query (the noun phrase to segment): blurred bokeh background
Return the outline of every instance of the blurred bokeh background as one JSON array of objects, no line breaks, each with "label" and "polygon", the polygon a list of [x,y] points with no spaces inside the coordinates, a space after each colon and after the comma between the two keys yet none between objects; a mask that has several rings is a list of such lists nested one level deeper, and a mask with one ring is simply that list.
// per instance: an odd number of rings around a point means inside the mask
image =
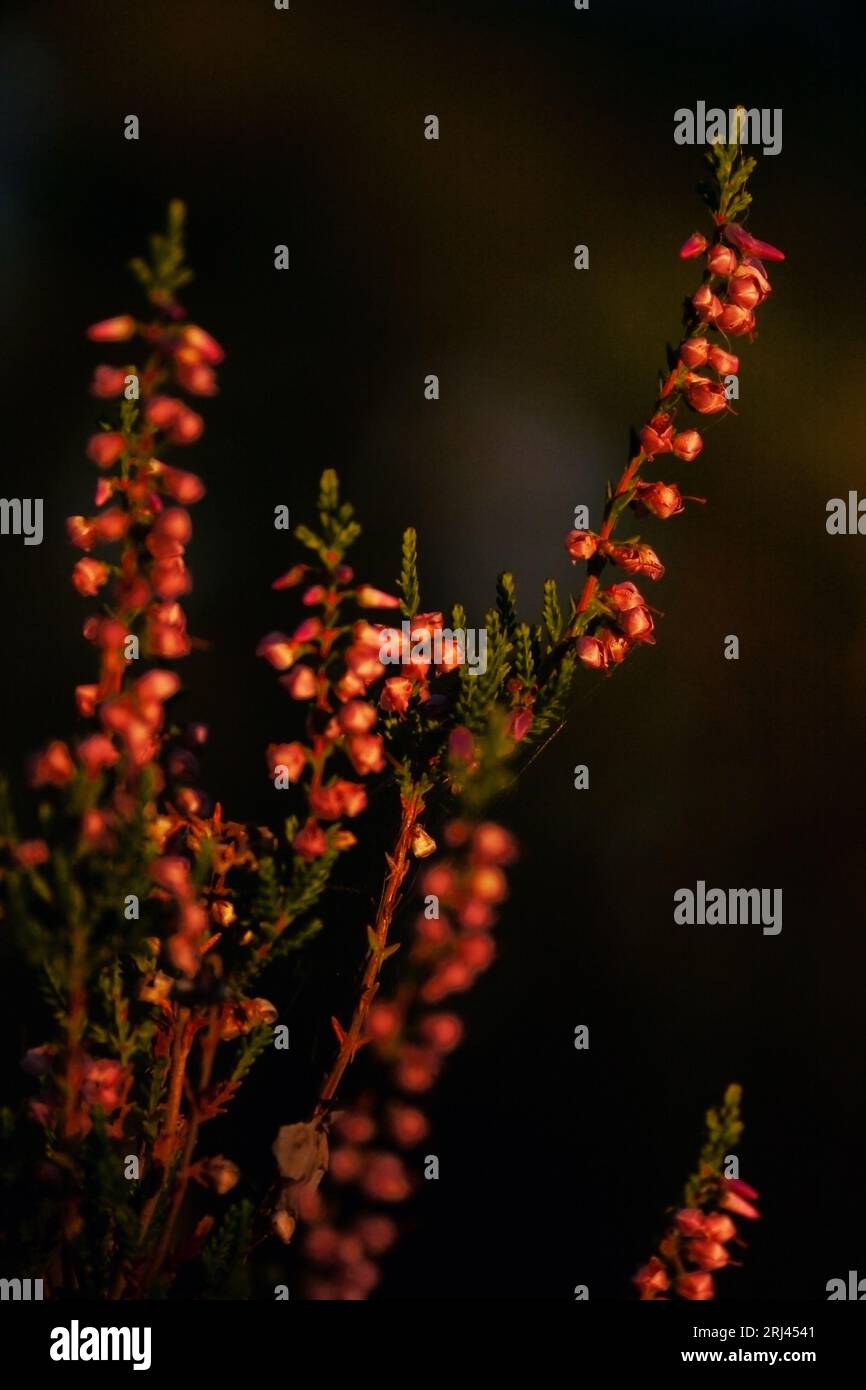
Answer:
[{"label": "blurred bokeh background", "polygon": [[[434,1108],[441,1181],[424,1185],[412,1232],[388,1267],[383,1299],[567,1298],[583,1282],[593,1298],[625,1298],[697,1153],[703,1111],[732,1079],[746,1087],[742,1174],[761,1190],[764,1215],[741,1270],[720,1280],[726,1298],[824,1298],[826,1280],[866,1266],[862,1230],[865,538],[826,535],[826,500],[865,486],[862,230],[863,87],[841,3],[710,0],[699,6],[596,0],[582,13],[567,0],[294,1],[287,15],[265,0],[143,0],[136,4],[10,3],[0,27],[0,305],[3,351],[3,496],[44,496],[46,532],[41,548],[3,537],[0,763],[18,774],[33,747],[74,730],[73,686],[92,672],[63,518],[89,508],[94,476],[82,449],[100,410],[85,392],[98,351],[83,338],[86,323],[139,305],[126,265],[177,195],[190,204],[191,312],[229,351],[202,444],[174,460],[205,475],[209,494],[196,510],[190,628],[212,646],[185,663],[185,710],[212,728],[206,778],[232,816],[274,820],[281,808],[264,774],[263,744],[285,734],[288,701],[253,651],[259,634],[290,622],[291,599],[268,588],[297,550],[271,523],[276,503],[309,514],[320,469],[335,466],[365,525],[358,567],[383,588],[394,582],[403,525],[419,527],[425,607],[464,602],[478,624],[500,569],[511,568],[533,617],[545,576],[576,583],[561,541],[580,502],[598,522],[605,478],[619,473],[695,275],[676,250],[705,215],[694,193],[702,151],[673,144],[673,111],[697,103],[783,108],[783,149],[755,174],[753,230],[787,250],[754,345],[743,345],[738,413],[711,426],[699,461],[658,470],[708,500],[682,517],[643,527],[669,568],[652,598],[663,611],[657,647],[638,654],[611,680],[582,677],[568,725],[500,809],[524,844],[494,966],[464,1003],[470,1039],[454,1057]],[[298,1117],[291,1077],[325,1065],[328,1044],[314,1029],[351,980],[352,942],[337,982],[319,997],[311,981],[293,1016],[291,1061],[266,1061],[244,1110],[249,1153],[265,1154],[276,1125]],[[784,931],[675,926],[672,893],[701,877],[712,885],[784,889]],[[573,791],[574,764],[590,765],[591,790]],[[273,270],[275,244],[289,244],[291,271]],[[590,246],[590,271],[573,270],[574,244]],[[576,1024],[590,1025],[590,1052],[572,1049]],[[722,659],[727,633],[740,636],[740,662]],[[426,374],[439,374],[441,400],[423,400]],[[422,138],[428,113],[442,122],[438,144]],[[123,139],[123,118],[140,117],[140,141]]]}]

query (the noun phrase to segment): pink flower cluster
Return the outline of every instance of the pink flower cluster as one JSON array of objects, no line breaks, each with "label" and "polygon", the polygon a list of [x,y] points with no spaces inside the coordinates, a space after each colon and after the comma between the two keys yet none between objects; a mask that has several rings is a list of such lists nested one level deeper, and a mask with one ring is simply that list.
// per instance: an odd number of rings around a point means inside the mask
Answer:
[{"label": "pink flower cluster", "polygon": [[697,1206],[685,1207],[676,1212],[672,1226],[660,1243],[659,1253],[638,1271],[633,1279],[642,1300],[665,1300],[672,1290],[677,1297],[688,1300],[709,1300],[715,1297],[714,1274],[730,1264],[735,1264],[729,1246],[739,1243],[737,1227],[730,1214],[754,1221],[760,1215],[754,1203],[759,1194],[744,1181],[720,1178],[714,1203],[719,1209],[704,1210]]},{"label": "pink flower cluster", "polygon": [[[494,959],[496,910],[508,894],[504,869],[517,855],[515,839],[497,823],[453,820],[443,830],[448,852],[423,873],[418,890],[425,898],[425,911],[416,918],[407,968],[394,996],[374,1002],[368,1018],[368,1043],[380,1064],[386,1068],[391,1085],[379,1086],[335,1119],[328,1175],[338,1191],[352,1189],[363,1205],[396,1206],[410,1197],[417,1186],[418,1157],[409,1162],[405,1156],[427,1140],[431,1125],[418,1100],[437,1082],[445,1057],[459,1045],[465,1032],[459,1016],[440,1007],[447,996],[467,990]],[[315,1299],[357,1299],[366,1297],[381,1277],[376,1260],[396,1241],[399,1228],[386,1210],[362,1211],[340,1225],[336,1202],[329,1203],[320,1190],[303,1192],[298,1214],[309,1224],[302,1243],[305,1257],[314,1270],[306,1292]]]},{"label": "pink flower cluster", "polygon": [[[685,501],[703,500],[684,497],[675,483],[636,480],[643,463],[669,453],[685,462],[695,461],[704,445],[697,429],[675,430],[675,415],[682,400],[697,414],[712,417],[728,409],[724,377],[738,374],[740,358],[728,349],[709,339],[708,334],[754,334],[756,308],[769,296],[772,288],[762,260],[784,260],[782,251],[756,239],[733,221],[721,226],[718,240],[711,246],[699,232],[690,237],[679,252],[684,259],[707,253],[706,276],[691,301],[691,333],[680,345],[677,362],[661,388],[655,413],[640,431],[640,451],[624,471],[612,499],[664,520],[682,513]],[[601,531],[572,530],[564,543],[573,563],[585,560],[591,568],[578,611],[585,612],[592,600],[591,630],[578,636],[576,647],[579,660],[591,669],[606,670],[621,663],[635,645],[654,642],[652,612],[633,584],[617,584],[595,596],[597,577],[605,562],[657,582],[665,569],[652,547],[639,542],[618,545],[611,539],[618,515],[609,508]],[[698,368],[709,369],[715,376],[702,375]]]}]

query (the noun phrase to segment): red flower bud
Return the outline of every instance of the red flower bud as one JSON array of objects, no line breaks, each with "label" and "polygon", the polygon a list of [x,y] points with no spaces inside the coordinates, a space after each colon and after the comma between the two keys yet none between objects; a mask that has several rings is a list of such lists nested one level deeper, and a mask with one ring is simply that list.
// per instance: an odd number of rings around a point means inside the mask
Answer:
[{"label": "red flower bud", "polygon": [[189,505],[194,504],[205,495],[205,487],[201,479],[194,473],[163,464],[152,459],[152,467],[156,468],[158,477],[164,491],[176,501]]},{"label": "red flower bud", "polygon": [[704,1234],[711,1240],[724,1243],[729,1241],[737,1235],[737,1227],[729,1216],[716,1212],[712,1212],[706,1215],[704,1222]]},{"label": "red flower bud", "polygon": [[118,432],[106,432],[91,437],[87,446],[87,456],[99,467],[104,469],[110,467],[121,457],[125,449],[125,443],[123,435]]},{"label": "red flower bud", "polygon": [[95,368],[93,380],[90,389],[92,394],[99,398],[107,399],[115,397],[121,393],[124,389],[126,373],[123,368],[116,368],[106,365],[100,365]]},{"label": "red flower bud", "polygon": [[686,383],[685,394],[690,406],[700,413],[713,414],[725,410],[727,405],[724,386],[718,382],[714,382],[707,378],[696,376]]},{"label": "red flower bud", "polygon": [[755,325],[754,313],[733,303],[727,303],[722,308],[715,325],[726,333],[737,336],[752,332]]},{"label": "red flower bud", "polygon": [[598,545],[598,537],[591,531],[571,530],[566,538],[565,546],[573,562],[590,559],[595,553]]},{"label": "red flower bud", "polygon": [[123,341],[131,337],[136,329],[136,321],[131,315],[122,315],[100,321],[90,326],[87,330],[87,336],[91,341],[108,342]]},{"label": "red flower bud", "polygon": [[400,608],[400,599],[368,585],[362,585],[357,590],[356,597],[358,605],[363,608],[384,609]]},{"label": "red flower bud", "polygon": [[655,640],[653,633],[654,625],[652,615],[646,607],[635,607],[620,615],[619,624],[622,629],[632,641],[647,644],[654,644]]},{"label": "red flower bud", "polygon": [[350,734],[347,740],[347,749],[348,755],[357,773],[362,776],[382,771],[385,766],[384,745],[383,739],[379,735],[367,734]]},{"label": "red flower bud", "polygon": [[31,771],[31,784],[35,787],[46,785],[63,786],[71,779],[75,771],[73,760],[65,743],[58,740],[53,742],[33,760]]},{"label": "red flower bud", "polygon": [[511,711],[507,718],[504,730],[507,736],[518,742],[524,738],[531,728],[533,721],[533,713],[531,709],[521,707]]},{"label": "red flower bud", "polygon": [[680,249],[679,254],[680,258],[685,259],[695,258],[706,250],[708,244],[706,238],[700,232],[694,232],[683,244]]},{"label": "red flower bud", "polygon": [[669,417],[665,415],[660,415],[655,417],[640,430],[640,441],[643,452],[650,458],[660,453],[670,452],[673,438],[673,427],[669,422]]},{"label": "red flower bud", "polygon": [[730,1262],[730,1255],[725,1245],[710,1239],[693,1239],[687,1243],[687,1253],[690,1260],[703,1270],[714,1271],[722,1268]]},{"label": "red flower bud", "polygon": [[680,360],[690,369],[703,366],[707,360],[709,345],[705,337],[699,336],[687,339],[681,345],[679,351]]},{"label": "red flower bud", "polygon": [[72,574],[73,585],[82,596],[93,597],[108,580],[111,573],[107,564],[88,557],[78,561],[74,567]]},{"label": "red flower bud", "polygon": [[295,836],[293,847],[300,856],[309,861],[319,857],[324,854],[327,847],[327,841],[324,833],[316,821],[311,818],[306,823],[302,830]]},{"label": "red flower bud", "polygon": [[645,606],[643,598],[636,586],[630,580],[612,585],[601,595],[619,612],[624,612],[636,607]]},{"label": "red flower bud", "polygon": [[655,582],[664,575],[664,567],[653,549],[647,544],[641,543],[636,545],[624,545],[620,546],[610,545],[605,548],[605,553],[610,560],[628,573],[643,574]]},{"label": "red flower bud", "polygon": [[181,340],[188,347],[193,349],[203,357],[205,361],[213,365],[219,364],[224,358],[225,354],[223,348],[211,335],[201,328],[192,324],[187,324],[181,331]]},{"label": "red flower bud", "polygon": [[317,682],[315,674],[309,667],[301,663],[294,666],[287,675],[280,678],[280,682],[287,690],[293,699],[300,700],[308,700],[314,698],[317,692]]},{"label": "red flower bud", "polygon": [[687,1274],[680,1275],[675,1282],[675,1292],[683,1299],[702,1301],[714,1299],[714,1286],[711,1274],[700,1272]]},{"label": "red flower bud", "polygon": [[699,433],[695,430],[688,430],[675,435],[672,448],[674,454],[684,461],[691,462],[698,456],[703,447],[703,442]]},{"label": "red flower bud", "polygon": [[768,243],[761,241],[754,237],[738,224],[731,222],[724,227],[724,237],[746,255],[755,256],[771,261],[785,261],[785,253]]},{"label": "red flower bud", "polygon": [[681,494],[675,485],[658,481],[651,483],[638,483],[636,489],[636,500],[647,510],[661,519],[667,519],[683,511],[684,506]]},{"label": "red flower bud", "polygon": [[710,289],[708,285],[702,285],[692,298],[693,306],[700,319],[713,323],[717,321],[722,310],[722,305],[720,300]]},{"label": "red flower bud", "polygon": [[642,1299],[650,1299],[654,1293],[666,1291],[670,1285],[670,1280],[664,1264],[654,1255],[648,1263],[640,1268],[635,1275],[633,1281],[639,1290]]},{"label": "red flower bud", "polygon": [[684,1208],[677,1212],[674,1220],[677,1230],[682,1234],[688,1237],[693,1237],[704,1234],[705,1229],[705,1221],[704,1214],[699,1208]]},{"label": "red flower bud", "polygon": [[736,374],[739,369],[739,359],[736,355],[716,346],[712,346],[709,351],[708,358],[710,366],[720,375]]},{"label": "red flower bud", "polygon": [[583,636],[577,641],[576,648],[578,657],[583,664],[592,669],[606,669],[607,659],[604,647],[597,637],[589,636]]},{"label": "red flower bud", "polygon": [[738,262],[736,254],[728,247],[717,245],[710,252],[707,262],[708,267],[712,273],[725,277],[730,276],[736,269]]}]

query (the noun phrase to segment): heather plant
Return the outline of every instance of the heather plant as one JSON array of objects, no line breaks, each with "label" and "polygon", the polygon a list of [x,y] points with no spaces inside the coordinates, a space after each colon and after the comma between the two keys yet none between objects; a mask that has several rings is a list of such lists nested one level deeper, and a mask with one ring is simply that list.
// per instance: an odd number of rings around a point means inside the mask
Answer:
[{"label": "heather plant", "polygon": [[[312,1298],[366,1298],[379,1279],[378,1260],[399,1236],[395,1213],[418,1181],[417,1151],[431,1132],[422,1103],[462,1036],[463,1023],[446,1001],[466,990],[496,956],[493,932],[518,846],[490,814],[497,800],[562,725],[580,667],[611,673],[634,649],[654,642],[655,613],[631,578],[600,587],[607,565],[654,582],[665,572],[656,551],[638,535],[617,536],[625,515],[668,520],[688,501],[674,483],[647,480],[644,467],[663,454],[693,462],[704,444],[697,429],[677,425],[680,410],[716,417],[729,411],[724,379],[740,370],[728,337],[754,335],[755,310],[772,289],[762,261],[784,258],[742,226],[753,163],[735,143],[710,152],[712,239],[694,233],[680,255],[705,258],[702,282],[686,305],[684,331],[630,461],[607,494],[599,529],[571,531],[566,551],[588,568],[579,594],[563,597],[555,578],[544,584],[540,621],[521,615],[513,576],[500,574],[493,605],[476,631],[459,603],[449,616],[423,608],[416,531],[405,531],[395,593],[357,578],[349,558],[361,528],[331,469],[322,476],[315,524],[295,529],[306,556],[273,584],[300,599],[301,613],[257,646],[288,694],[287,737],[262,752],[284,813],[274,829],[235,823],[198,785],[206,726],[174,723],[170,703],[181,685],[173,665],[193,648],[180,599],[192,588],[185,557],[203,481],[165,458],[201,437],[205,421],[188,402],[214,395],[222,347],[189,319],[177,296],[187,283],[181,204],[171,204],[166,234],[152,238],[149,259],[132,262],[148,305],[143,318],[123,315],[92,325],[90,339],[125,351],[128,361],[97,366],[91,389],[106,414],[86,453],[99,472],[93,515],[70,518],[69,540],[84,553],[72,571],[76,589],[100,605],[83,626],[97,657],[94,681],[75,690],[83,735],[49,743],[32,761],[38,833],[21,836],[4,788],[1,815],[5,930],[32,968],[41,1003],[23,1065],[34,1084],[23,1113],[3,1111],[5,1191],[19,1194],[6,1218],[7,1248],[23,1276],[45,1277],[52,1297],[249,1296],[249,1265],[264,1246],[299,1245],[305,1263],[297,1285]],[[227,1112],[251,1068],[287,1024],[285,998],[265,998],[270,965],[302,960],[307,944],[328,926],[330,886],[340,860],[351,874],[375,790],[377,820],[394,828],[381,868],[377,907],[358,942],[358,987],[348,1016],[332,1017],[333,1059],[308,1112],[276,1132],[274,1180],[265,1192],[239,1196],[240,1169],[231,1156],[208,1151],[206,1124]],[[728,1244],[705,1223],[733,1192],[710,1169],[685,1204],[703,1213],[700,1232],[674,1224],[640,1290],[680,1292],[715,1267],[701,1243]],[[419,894],[408,929],[400,924],[412,880]],[[208,1208],[190,1199],[192,1188],[211,1194]]]}]

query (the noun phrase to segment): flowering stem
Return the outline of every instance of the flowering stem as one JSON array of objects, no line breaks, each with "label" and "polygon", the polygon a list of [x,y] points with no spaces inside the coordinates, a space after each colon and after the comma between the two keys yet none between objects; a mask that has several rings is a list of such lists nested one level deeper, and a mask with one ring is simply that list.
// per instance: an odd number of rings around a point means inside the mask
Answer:
[{"label": "flowering stem", "polygon": [[370,929],[371,944],[363,976],[360,995],[348,1030],[341,1036],[339,1051],[322,1089],[313,1116],[314,1123],[322,1118],[336,1094],[344,1073],[365,1040],[363,1036],[370,1007],[378,990],[378,977],[387,952],[388,933],[399,899],[401,886],[408,871],[410,847],[415,826],[423,808],[423,794],[414,787],[402,800],[401,823],[393,855],[386,856],[388,868],[384,881],[375,922]]},{"label": "flowering stem", "polygon": [[202,1119],[201,1100],[209,1085],[220,1037],[219,1033],[220,1025],[219,1010],[212,1007],[207,1034],[203,1042],[198,1094],[193,1103],[187,1134],[171,1206],[158,1243],[144,1280],[145,1287],[149,1286],[158,1274],[167,1255],[178,1216],[184,1200],[190,1179],[190,1171]]}]

